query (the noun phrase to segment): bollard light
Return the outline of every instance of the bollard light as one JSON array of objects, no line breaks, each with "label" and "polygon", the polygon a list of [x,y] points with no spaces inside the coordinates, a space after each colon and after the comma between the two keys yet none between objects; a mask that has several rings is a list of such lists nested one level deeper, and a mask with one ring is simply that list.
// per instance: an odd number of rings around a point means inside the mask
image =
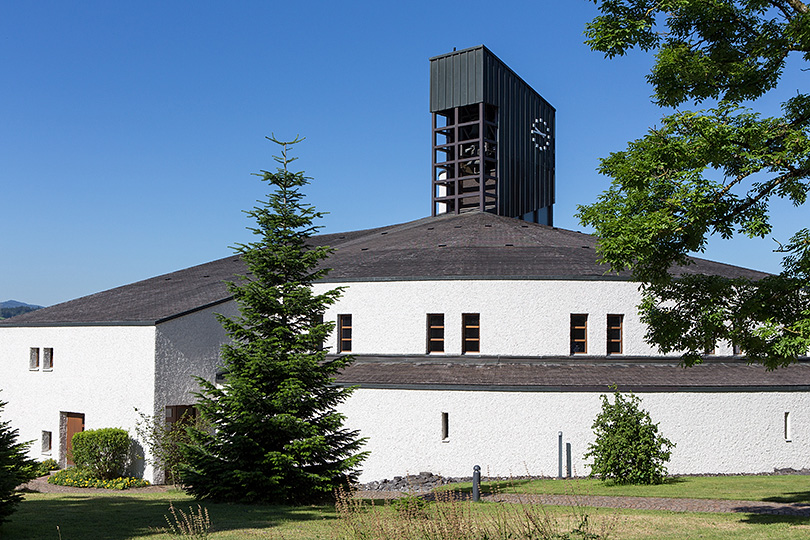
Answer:
[{"label": "bollard light", "polygon": [[481,474],[480,472],[481,468],[479,465],[475,465],[474,468],[472,490],[472,498],[473,502],[480,502],[480,480]]}]

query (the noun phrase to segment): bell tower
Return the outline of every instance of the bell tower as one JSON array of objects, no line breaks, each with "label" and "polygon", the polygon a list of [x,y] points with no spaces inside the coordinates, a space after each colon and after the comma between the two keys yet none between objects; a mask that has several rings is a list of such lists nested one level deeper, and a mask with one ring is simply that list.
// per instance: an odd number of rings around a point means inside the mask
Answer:
[{"label": "bell tower", "polygon": [[455,214],[471,211],[483,211],[549,225],[553,224],[554,183],[555,109],[489,50],[483,45],[430,58],[430,107],[432,115],[432,215]]}]

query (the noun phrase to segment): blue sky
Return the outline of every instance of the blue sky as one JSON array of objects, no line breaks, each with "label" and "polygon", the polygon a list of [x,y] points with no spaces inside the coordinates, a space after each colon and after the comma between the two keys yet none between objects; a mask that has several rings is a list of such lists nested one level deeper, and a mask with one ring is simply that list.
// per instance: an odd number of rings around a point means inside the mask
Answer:
[{"label": "blue sky", "polygon": [[[662,115],[648,100],[652,89],[643,81],[653,59],[640,52],[609,61],[583,45],[583,26],[597,13],[593,3],[584,0],[519,2],[466,0],[462,2],[191,2],[5,2],[0,8],[0,196],[3,218],[0,233],[0,298],[49,305],[229,255],[233,244],[252,240],[244,211],[265,195],[264,185],[250,173],[273,168],[274,146],[263,137],[307,137],[297,148],[298,165],[315,179],[307,191],[308,201],[329,214],[322,222],[325,232],[360,229],[417,219],[430,213],[430,168],[429,57],[483,43],[557,108],[557,196],[555,226],[585,231],[573,216],[577,204],[592,202],[609,182],[595,172],[599,159],[645,133]],[[773,239],[712,243],[705,257],[768,271],[780,270]],[[776,208],[774,236],[782,241],[805,222],[801,210],[786,205]],[[795,68],[787,72],[780,93],[794,95],[806,75]],[[767,97],[764,108],[775,113],[782,94]]]}]

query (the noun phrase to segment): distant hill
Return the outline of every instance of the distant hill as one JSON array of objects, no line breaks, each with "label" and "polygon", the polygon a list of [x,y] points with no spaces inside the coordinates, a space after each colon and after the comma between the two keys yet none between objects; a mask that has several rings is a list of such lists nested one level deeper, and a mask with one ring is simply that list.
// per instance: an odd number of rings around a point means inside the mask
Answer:
[{"label": "distant hill", "polygon": [[28,304],[13,300],[0,302],[0,319],[5,319],[42,308],[42,306]]}]

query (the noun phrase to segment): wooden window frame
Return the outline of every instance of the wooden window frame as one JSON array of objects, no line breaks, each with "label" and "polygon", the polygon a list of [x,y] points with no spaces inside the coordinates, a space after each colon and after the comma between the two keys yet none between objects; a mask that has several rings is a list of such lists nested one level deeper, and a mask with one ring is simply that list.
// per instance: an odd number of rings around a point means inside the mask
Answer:
[{"label": "wooden window frame", "polygon": [[429,313],[426,317],[426,351],[428,354],[435,353],[445,353],[445,317],[443,313]]},{"label": "wooden window frame", "polygon": [[[475,353],[480,353],[481,349],[480,344],[480,313],[462,313],[462,354]],[[469,337],[471,333],[478,334],[474,337]],[[476,332],[469,332],[474,329]]]},{"label": "wooden window frame", "polygon": [[[587,354],[588,348],[588,324],[587,326],[588,318],[587,314],[578,313],[578,314],[570,314],[570,355],[581,354]],[[575,338],[574,332],[582,329],[584,337],[582,338]],[[579,322],[574,320],[579,317],[583,317],[583,325],[576,324]],[[580,342],[583,350],[578,350]]]},{"label": "wooden window frame", "polygon": [[[606,351],[607,355],[619,354],[623,354],[623,314],[608,314],[606,318],[606,327],[607,331],[606,340]],[[618,338],[611,338],[611,330],[618,330]],[[618,350],[612,350],[612,346],[617,346]]]},{"label": "wooden window frame", "polygon": [[346,352],[352,352],[352,314],[343,314],[338,315],[337,332],[337,352],[341,353]]}]

